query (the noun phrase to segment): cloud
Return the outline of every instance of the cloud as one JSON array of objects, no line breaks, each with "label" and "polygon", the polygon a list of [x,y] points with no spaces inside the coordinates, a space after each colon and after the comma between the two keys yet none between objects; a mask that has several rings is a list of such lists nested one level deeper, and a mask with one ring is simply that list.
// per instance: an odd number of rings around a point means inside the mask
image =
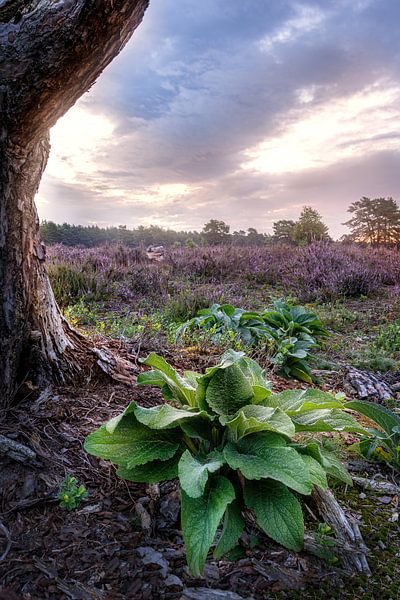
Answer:
[{"label": "cloud", "polygon": [[270,231],[275,219],[296,217],[303,204],[314,204],[325,214],[334,235],[342,234],[346,206],[361,195],[400,195],[400,178],[393,166],[399,152],[400,98],[400,44],[395,25],[400,16],[400,4],[394,0],[339,0],[335,3],[317,2],[246,0],[238,3],[227,0],[182,0],[178,6],[174,0],[152,0],[143,22],[124,51],[103,74],[96,85],[52,130],[52,154],[39,194],[40,217],[69,222],[136,225],[153,223],[182,228],[199,228],[210,218],[224,218],[235,230],[255,225],[260,231]]}]

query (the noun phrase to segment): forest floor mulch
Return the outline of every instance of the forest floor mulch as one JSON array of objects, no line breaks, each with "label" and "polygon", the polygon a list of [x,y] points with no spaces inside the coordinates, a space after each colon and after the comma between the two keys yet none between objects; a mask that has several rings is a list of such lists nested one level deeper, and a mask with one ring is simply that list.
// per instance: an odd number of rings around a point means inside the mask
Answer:
[{"label": "forest floor mulch", "polygon": [[[0,569],[0,600],[95,600],[204,598],[234,600],[235,593],[245,598],[319,598],[324,593],[329,598],[397,598],[396,581],[400,582],[400,566],[393,550],[399,531],[396,516],[397,498],[355,491],[346,507],[363,520],[362,501],[367,500],[372,517],[362,529],[377,571],[369,581],[363,577],[349,577],[339,568],[310,554],[289,552],[249,529],[244,538],[242,554],[234,561],[208,561],[203,578],[193,579],[186,566],[183,540],[179,525],[179,492],[174,482],[151,486],[130,483],[117,478],[111,465],[86,454],[82,446],[85,436],[111,417],[122,411],[132,399],[145,406],[152,406],[162,400],[155,389],[115,385],[103,376],[93,381],[76,387],[49,389],[36,400],[28,399],[10,408],[6,418],[0,424],[0,433],[30,447],[37,454],[34,463],[23,464],[7,458],[0,459]],[[88,497],[75,511],[66,511],[59,506],[58,490],[66,475],[71,475],[87,487]],[[150,527],[144,530],[135,510],[138,500],[150,516]],[[182,354],[174,366],[193,368],[192,359]],[[196,357],[196,369],[200,370],[209,364],[210,357]],[[309,527],[315,531],[319,520],[313,520],[313,506],[309,504]],[[276,378],[273,385],[276,391],[289,387],[287,381]],[[230,591],[230,596],[210,595],[213,590]],[[383,575],[382,562],[389,568]],[[378,529],[385,529],[381,536]]]}]

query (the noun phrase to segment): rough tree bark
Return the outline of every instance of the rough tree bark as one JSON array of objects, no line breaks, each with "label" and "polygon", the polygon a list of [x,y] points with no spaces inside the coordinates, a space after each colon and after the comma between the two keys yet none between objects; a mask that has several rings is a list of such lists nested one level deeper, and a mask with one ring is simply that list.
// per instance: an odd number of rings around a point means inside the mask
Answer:
[{"label": "rough tree bark", "polygon": [[32,348],[37,348],[36,357],[47,369],[50,376],[59,381],[65,381],[80,371],[80,358],[86,343],[68,325],[59,312],[45,269],[45,250],[40,239],[37,215],[34,200],[49,154],[49,130],[94,82],[101,72],[121,50],[141,21],[149,0],[0,0],[0,408],[11,397],[19,380],[26,376],[29,355]]}]

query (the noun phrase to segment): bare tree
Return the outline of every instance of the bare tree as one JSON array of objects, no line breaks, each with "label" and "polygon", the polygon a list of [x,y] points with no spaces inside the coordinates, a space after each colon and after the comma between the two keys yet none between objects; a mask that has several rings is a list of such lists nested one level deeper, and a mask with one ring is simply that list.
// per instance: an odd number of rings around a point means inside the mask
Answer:
[{"label": "bare tree", "polygon": [[91,86],[102,71],[124,46],[142,19],[149,0],[0,0],[0,407],[11,396],[17,383],[24,376],[33,352],[36,364],[47,370],[47,374],[57,381],[66,381],[79,370],[85,342],[60,315],[45,269],[45,249],[40,240],[37,214],[34,200],[49,154],[49,130]]}]

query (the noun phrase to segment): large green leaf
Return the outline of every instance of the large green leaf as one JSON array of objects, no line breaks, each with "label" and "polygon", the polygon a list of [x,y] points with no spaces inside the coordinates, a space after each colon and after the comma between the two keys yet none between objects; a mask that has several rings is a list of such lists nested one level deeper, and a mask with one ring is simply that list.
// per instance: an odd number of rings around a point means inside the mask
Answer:
[{"label": "large green leaf", "polygon": [[305,454],[300,456],[309,472],[312,485],[318,486],[320,488],[324,490],[328,488],[327,476],[325,471],[319,462],[311,456]]},{"label": "large green leaf", "polygon": [[113,434],[116,429],[128,414],[133,413],[136,407],[136,402],[132,401],[125,409],[123,412],[110,419],[105,425],[106,429],[108,433]]},{"label": "large green leaf", "polygon": [[214,558],[218,559],[226,554],[236,546],[244,530],[245,522],[242,516],[240,506],[237,499],[227,506],[224,517],[223,529],[213,554]]},{"label": "large green leaf", "polygon": [[142,465],[135,466],[131,468],[120,466],[117,471],[117,475],[124,479],[138,483],[157,483],[177,478],[178,474],[178,470],[179,452],[175,456],[165,461],[155,460]]},{"label": "large green leaf", "polygon": [[252,386],[238,364],[234,364],[224,369],[220,369],[214,373],[209,382],[206,391],[206,402],[218,415],[233,415],[240,407],[247,405],[254,395]]},{"label": "large green leaf", "polygon": [[203,495],[209,474],[218,471],[225,461],[223,455],[215,451],[208,455],[203,462],[195,458],[187,449],[182,455],[179,462],[178,471],[181,488],[184,490],[187,495],[193,498],[197,498]]},{"label": "large green leaf", "polygon": [[296,427],[296,432],[305,431],[314,431],[318,432],[331,431],[341,431],[365,433],[365,429],[349,414],[340,409],[320,409],[297,413],[291,417]]},{"label": "large green leaf", "polygon": [[94,455],[111,461],[116,464],[131,468],[157,459],[162,461],[171,458],[176,452],[180,444],[180,435],[177,431],[161,432],[152,430],[137,421],[133,414],[125,416],[113,433],[109,433],[104,425],[87,437],[85,441],[84,447],[87,452]]},{"label": "large green leaf", "polygon": [[148,366],[152,367],[157,370],[139,374],[137,381],[137,385],[154,385],[162,389],[165,399],[175,398],[183,404],[191,406],[196,406],[195,397],[196,399],[196,388],[194,374],[191,372],[187,378],[180,376],[174,368],[166,362],[164,358],[154,353],[150,353],[146,359],[142,359],[139,361]]},{"label": "large green leaf", "polygon": [[167,429],[176,427],[189,420],[195,421],[204,419],[208,421],[210,420],[209,415],[204,411],[199,411],[195,409],[179,409],[167,404],[160,405],[150,408],[145,408],[136,406],[134,410],[135,415],[138,421],[152,429]]},{"label": "large green leaf", "polygon": [[311,410],[323,409],[340,408],[344,406],[340,398],[332,394],[314,388],[310,388],[306,390],[286,390],[278,394],[270,396],[263,404],[269,406],[279,407],[290,415]]},{"label": "large green leaf", "polygon": [[237,440],[249,434],[264,431],[274,431],[285,435],[291,438],[295,433],[295,427],[291,419],[279,408],[266,407],[258,405],[246,405],[231,419],[224,417],[220,418],[221,423],[229,428],[232,432],[235,439]]},{"label": "large green leaf", "polygon": [[216,477],[209,482],[203,495],[199,498],[192,498],[182,491],[181,512],[182,528],[186,549],[187,560],[191,573],[196,577],[200,576],[203,570],[206,558],[211,545],[214,539],[218,526],[225,512],[227,505],[231,503],[235,498],[235,493],[232,485],[229,480],[224,477]]},{"label": "large green leaf", "polygon": [[345,407],[360,413],[376,423],[378,425],[390,436],[393,432],[393,428],[400,427],[400,417],[388,409],[381,405],[368,402],[355,400],[346,403]]},{"label": "large green leaf", "polygon": [[310,373],[310,369],[305,363],[298,359],[296,359],[296,362],[292,363],[289,360],[287,364],[283,369],[284,374],[286,370],[288,371],[287,375],[289,375],[299,380],[310,384],[314,382]]},{"label": "large green leaf", "polygon": [[304,454],[312,457],[321,464],[326,473],[337,479],[342,481],[349,485],[352,485],[352,480],[347,470],[334,453],[327,450],[314,441],[304,446],[297,446],[298,451]]},{"label": "large green leaf", "polygon": [[300,504],[296,497],[289,491],[285,485],[277,481],[269,480],[263,480],[256,482],[250,481],[246,481],[244,491],[244,497],[247,506],[253,509],[255,514],[258,525],[264,530],[267,535],[280,544],[294,551],[299,551],[303,548],[304,530],[304,525],[302,512]]},{"label": "large green leaf", "polygon": [[[232,414],[238,409],[233,406],[229,408],[229,397],[225,395],[233,392],[236,403],[237,401],[240,407],[242,403],[240,396],[244,393],[248,400],[253,396],[251,385],[242,371],[234,369],[232,373],[232,378],[233,390],[229,384],[230,376],[219,375],[212,387],[210,394],[211,401],[215,400],[220,412],[215,411],[222,415],[221,407],[225,405],[230,412],[225,414]],[[237,352],[231,349],[224,353],[219,363],[213,367],[207,368],[205,374],[198,379],[198,383],[196,395],[197,404],[200,408],[205,410],[209,409],[208,397],[207,396],[210,383],[218,373],[222,373],[235,365],[238,365],[245,355],[243,352]],[[244,387],[241,392],[242,385]]]},{"label": "large green leaf", "polygon": [[258,403],[263,401],[272,394],[271,389],[271,382],[266,377],[265,371],[253,360],[245,356],[239,361],[239,365],[242,371],[250,383],[253,389],[253,393],[254,397],[252,401],[254,403]]},{"label": "large green leaf", "polygon": [[281,436],[272,434],[253,434],[242,439],[236,444],[228,443],[223,451],[227,463],[234,470],[239,469],[246,479],[256,480],[268,478],[279,481],[302,494],[311,494],[312,486],[309,470],[296,450],[281,443]]}]

